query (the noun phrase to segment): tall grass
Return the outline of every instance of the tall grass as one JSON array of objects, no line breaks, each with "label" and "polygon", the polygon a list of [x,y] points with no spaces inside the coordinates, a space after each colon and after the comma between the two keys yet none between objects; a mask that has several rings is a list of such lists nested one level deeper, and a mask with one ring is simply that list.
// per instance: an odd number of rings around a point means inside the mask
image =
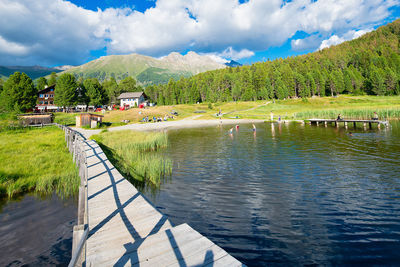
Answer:
[{"label": "tall grass", "polygon": [[400,118],[400,108],[380,109],[372,110],[374,109],[367,109],[338,109],[316,110],[312,110],[300,112],[296,113],[293,115],[295,119],[304,119],[317,118],[332,119],[337,118],[338,114],[341,114],[343,118],[352,119],[371,119],[374,112],[377,112],[379,119],[396,119]]},{"label": "tall grass", "polygon": [[6,196],[11,197],[18,194],[30,191],[47,194],[56,191],[61,197],[67,197],[78,191],[80,181],[76,166],[73,164],[72,157],[66,148],[65,144],[63,131],[55,127],[45,127],[47,128],[27,129],[18,129],[0,132],[0,196]]},{"label": "tall grass", "polygon": [[164,157],[159,150],[168,146],[168,139],[166,133],[144,132],[138,132],[127,130],[125,131],[105,132],[92,136],[92,139],[96,140],[102,147],[104,151],[115,166],[122,172],[130,178],[140,181],[149,182],[156,186],[160,185],[163,178],[171,173],[172,169],[172,161],[169,159]]}]

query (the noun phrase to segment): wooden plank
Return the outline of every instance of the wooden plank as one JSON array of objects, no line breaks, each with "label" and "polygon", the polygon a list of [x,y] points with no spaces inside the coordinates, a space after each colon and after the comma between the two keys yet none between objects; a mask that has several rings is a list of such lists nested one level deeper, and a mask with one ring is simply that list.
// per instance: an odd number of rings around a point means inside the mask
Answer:
[{"label": "wooden plank", "polygon": [[88,266],[131,265],[143,265],[147,266],[164,265],[176,265],[186,262],[192,265],[203,264],[227,257],[227,253],[216,245],[186,224],[173,227],[167,218],[160,212],[128,181],[114,168],[98,145],[93,141],[88,141],[84,149],[88,166],[88,206],[90,235],[87,240],[86,259]]}]

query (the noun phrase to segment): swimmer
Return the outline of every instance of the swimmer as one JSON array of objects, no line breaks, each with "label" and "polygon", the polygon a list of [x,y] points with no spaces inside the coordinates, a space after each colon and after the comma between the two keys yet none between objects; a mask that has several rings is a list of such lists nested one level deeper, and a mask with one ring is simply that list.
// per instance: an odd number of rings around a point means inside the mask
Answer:
[{"label": "swimmer", "polygon": [[229,131],[229,134],[232,134],[233,133],[233,129],[232,127]]},{"label": "swimmer", "polygon": [[252,125],[254,133],[256,131],[256,127],[253,123]]},{"label": "swimmer", "polygon": [[351,132],[349,132],[349,136],[353,136],[353,133]]}]

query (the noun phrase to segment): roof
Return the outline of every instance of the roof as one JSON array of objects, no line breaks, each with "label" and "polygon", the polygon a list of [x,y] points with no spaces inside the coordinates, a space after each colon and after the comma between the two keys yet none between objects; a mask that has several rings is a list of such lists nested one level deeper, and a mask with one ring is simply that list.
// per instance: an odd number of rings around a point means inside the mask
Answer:
[{"label": "roof", "polygon": [[37,94],[49,92],[51,88],[52,89],[55,89],[55,85],[51,85],[53,86],[49,86],[37,92],[39,93]]},{"label": "roof", "polygon": [[103,115],[90,113],[81,113],[80,116],[84,116],[97,117],[105,117]]},{"label": "roof", "polygon": [[138,98],[143,95],[144,95],[144,92],[140,91],[142,92],[130,92],[122,93],[118,98],[118,99],[131,98]]}]

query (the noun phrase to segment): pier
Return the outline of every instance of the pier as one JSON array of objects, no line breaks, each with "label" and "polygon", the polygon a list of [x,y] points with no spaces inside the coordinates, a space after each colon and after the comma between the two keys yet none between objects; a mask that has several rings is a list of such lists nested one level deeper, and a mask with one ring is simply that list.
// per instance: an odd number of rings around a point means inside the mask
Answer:
[{"label": "pier", "polygon": [[69,266],[225,266],[245,266],[218,246],[185,223],[175,226],[143,195],[127,180],[126,180],[110,162],[98,144],[92,140],[87,140],[77,132],[67,127],[60,126],[65,132],[67,145],[79,169],[81,180],[79,191],[78,214],[78,224],[74,227],[72,257]]},{"label": "pier", "polygon": [[377,124],[378,129],[382,125],[386,127],[389,125],[388,121],[378,120],[367,120],[347,119],[336,120],[334,119],[308,119],[310,120],[306,120],[312,125],[316,125],[318,126],[321,124],[325,126],[329,125],[327,124],[333,125],[338,128],[341,122],[346,129],[350,123],[350,125],[352,124],[354,128],[356,128],[358,123],[363,125],[364,129],[366,129],[368,123],[369,128],[372,129],[372,124]]}]

